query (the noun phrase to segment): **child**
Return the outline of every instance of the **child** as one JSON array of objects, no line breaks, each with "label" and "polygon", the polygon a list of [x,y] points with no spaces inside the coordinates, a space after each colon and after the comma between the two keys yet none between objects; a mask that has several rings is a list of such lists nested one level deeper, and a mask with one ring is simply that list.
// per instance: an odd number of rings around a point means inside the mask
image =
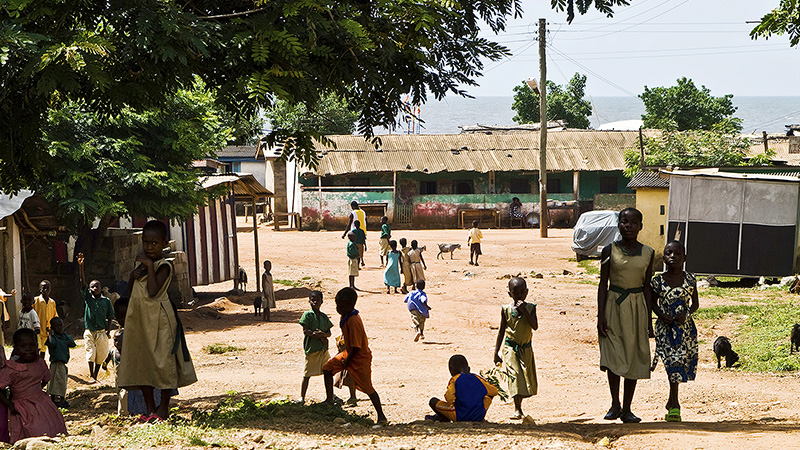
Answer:
[{"label": "child", "polygon": [[424,328],[426,320],[429,316],[429,310],[432,309],[428,304],[427,296],[424,291],[425,285],[425,280],[421,280],[416,283],[416,289],[407,295],[404,300],[407,305],[408,309],[412,316],[412,320],[416,333],[414,340],[414,342],[418,342],[420,339],[424,339]]},{"label": "child", "polygon": [[[124,417],[129,415],[128,398],[128,393],[126,389],[119,387],[119,367],[121,360],[121,356],[124,333],[125,320],[130,299],[127,297],[123,297],[114,302],[114,311],[120,327],[112,335],[113,345],[103,366],[104,371],[110,362],[115,370],[115,385],[118,390],[118,399],[117,414]],[[159,392],[154,391],[154,398]],[[141,391],[134,391],[140,394]]]},{"label": "child", "polygon": [[401,254],[397,249],[397,241],[392,240],[388,243],[391,250],[386,256],[386,267],[384,273],[384,283],[387,288],[387,294],[391,293],[389,288],[394,287],[394,293],[398,293],[398,289],[401,285],[400,270],[402,258]]},{"label": "child", "polygon": [[429,404],[435,414],[430,416],[425,416],[428,420],[463,422],[467,421],[482,422],[494,396],[498,395],[498,389],[479,376],[471,373],[467,360],[463,355],[453,355],[450,359],[448,364],[451,377],[447,387],[444,402],[435,397],[430,399]]},{"label": "child", "polygon": [[[349,391],[350,397],[344,404],[346,406],[353,407],[357,406],[357,399],[355,387],[352,377],[349,375],[346,369],[336,374],[334,381],[334,386],[340,389],[347,387]],[[345,352],[346,348],[344,341],[344,337],[341,335],[336,338],[337,353]]]},{"label": "child", "polygon": [[[620,419],[625,423],[637,423],[642,420],[631,412],[631,404],[638,379],[650,378],[650,349],[647,336],[652,335],[651,308],[651,290],[649,282],[652,276],[653,249],[638,242],[637,237],[642,227],[642,213],[633,208],[625,208],[619,213],[618,226],[622,239],[605,247],[601,253],[601,276],[598,291],[598,325],[601,370],[606,371],[613,404],[604,418],[608,420]],[[623,404],[619,403],[619,391],[620,377],[625,378]]]},{"label": "child", "polygon": [[698,348],[697,331],[691,315],[699,309],[699,302],[695,275],[682,270],[686,259],[684,245],[678,241],[670,241],[664,248],[663,259],[668,271],[654,277],[650,282],[654,300],[653,310],[658,318],[655,324],[656,353],[650,370],[654,370],[659,358],[663,361],[670,385],[669,399],[666,405],[667,412],[665,421],[681,422],[678,392],[679,383],[695,379],[698,357]]},{"label": "child", "polygon": [[[34,300],[33,295],[29,293],[23,293],[21,301],[22,308],[19,314],[18,328],[24,328],[34,330],[38,334],[40,331],[40,322],[38,316],[33,308]],[[37,338],[37,347],[38,345],[38,336]]]},{"label": "child", "polygon": [[0,348],[4,349],[5,344],[3,331],[7,329],[9,325],[10,319],[6,305],[6,300],[16,295],[16,290],[14,289],[9,293],[7,293],[0,288]]},{"label": "child", "polygon": [[0,371],[0,389],[10,388],[12,400],[8,405],[9,409],[8,426],[11,443],[30,437],[44,436],[55,437],[60,434],[66,435],[67,431],[63,417],[56,406],[42,389],[43,385],[52,379],[46,363],[39,357],[37,332],[27,328],[21,328],[16,331],[13,336],[14,353],[19,356],[17,361],[7,360]]},{"label": "child", "polygon": [[[535,304],[525,302],[528,292],[526,281],[519,277],[513,277],[508,283],[509,295],[513,300],[513,304],[501,306],[501,319],[494,354],[494,361],[496,365],[502,363],[510,374],[509,380],[509,394],[513,398],[515,412],[511,419],[524,419],[524,414],[521,407],[522,399],[538,394],[538,386],[534,355],[531,344],[533,332],[538,329],[538,322]],[[502,345],[502,359],[499,355]]]},{"label": "child", "polygon": [[346,248],[346,252],[348,259],[348,267],[349,287],[356,290],[355,284],[355,279],[359,274],[359,255],[357,246],[355,242],[356,236],[353,231],[347,233],[348,241]]},{"label": "child", "polygon": [[[384,257],[387,256],[390,250],[389,241],[391,237],[391,227],[388,223],[388,216],[381,216],[381,232],[379,244],[380,248],[381,266],[384,267]],[[388,259],[387,262],[388,265]]]},{"label": "child", "polygon": [[401,272],[403,275],[403,283],[401,291],[404,295],[408,293],[406,286],[412,286],[413,282],[412,279],[412,275],[410,266],[410,262],[408,256],[410,249],[407,245],[407,241],[406,238],[401,238],[399,241],[400,246],[402,247],[400,251],[402,255],[401,260]]},{"label": "child", "polygon": [[[173,389],[191,384],[197,380],[176,308],[169,298],[167,292],[173,272],[172,264],[163,258],[162,250],[167,246],[168,229],[164,223],[153,220],[144,224],[142,236],[143,253],[137,256],[136,261],[139,265],[132,271],[129,282],[131,288],[130,299],[125,320],[125,335],[118,375],[118,384],[121,388],[142,390],[147,412],[139,420],[150,422],[165,420],[170,412],[169,403]],[[161,402],[156,406],[153,392],[154,388],[161,391]]]},{"label": "child", "polygon": [[[469,230],[468,245],[470,248],[470,260],[469,264],[472,265],[478,266],[478,258],[482,253],[480,244],[483,236],[481,231],[478,227],[479,222],[477,220],[473,220],[472,224],[472,228]],[[474,262],[472,261],[474,256]]]},{"label": "child", "polygon": [[422,250],[418,248],[418,244],[416,240],[411,240],[411,249],[408,253],[408,257],[410,266],[410,270],[412,277],[412,286],[416,284],[416,282],[421,280],[424,281],[425,277],[424,272],[427,268],[422,255]]},{"label": "child", "polygon": [[58,316],[55,299],[50,298],[51,284],[48,280],[42,280],[39,285],[40,295],[35,298],[34,307],[40,321],[41,327],[38,339],[39,349],[41,358],[45,358],[45,352],[47,348],[46,343],[49,337],[50,326],[52,319]]},{"label": "child", "polygon": [[263,264],[264,272],[262,275],[262,318],[266,321],[271,321],[270,310],[276,308],[276,305],[274,291],[273,278],[271,272],[272,265],[270,260],[265,260]]},{"label": "child", "polygon": [[85,279],[84,258],[83,252],[78,254],[79,273],[82,287],[81,292],[85,301],[84,321],[85,325],[84,337],[87,361],[89,366],[90,384],[95,384],[102,364],[108,354],[111,325],[114,315],[113,307],[109,299],[102,296],[102,286],[98,280],[92,280],[87,287]]},{"label": "child", "polygon": [[364,267],[365,265],[364,259],[364,255],[367,249],[366,240],[366,234],[364,230],[360,227],[360,221],[354,221],[352,232],[355,233],[356,239],[355,241],[359,251],[359,257],[361,266]]},{"label": "child", "polygon": [[69,404],[65,398],[67,387],[68,371],[67,367],[70,357],[70,348],[76,347],[75,340],[68,334],[63,332],[63,323],[62,319],[58,317],[54,317],[51,321],[50,331],[46,345],[50,352],[50,369],[51,379],[47,386],[47,392],[50,396],[54,404],[60,408],[69,408]]},{"label": "child", "polygon": [[333,375],[346,369],[353,380],[356,388],[368,395],[377,413],[377,424],[384,425],[389,423],[384,415],[378,394],[372,386],[371,371],[372,354],[369,348],[367,336],[359,312],[354,308],[357,300],[357,292],[351,288],[343,288],[337,294],[335,299],[337,312],[341,315],[340,326],[344,339],[346,349],[333,357],[323,366],[323,371],[327,397],[326,402],[333,404]]},{"label": "child", "polygon": [[304,313],[299,322],[303,328],[304,338],[303,345],[305,357],[304,374],[301,389],[301,402],[304,404],[310,377],[323,374],[322,367],[330,358],[328,347],[328,339],[331,335],[330,331],[333,325],[328,316],[320,310],[323,300],[322,291],[314,290],[309,295],[309,303],[312,309]]}]

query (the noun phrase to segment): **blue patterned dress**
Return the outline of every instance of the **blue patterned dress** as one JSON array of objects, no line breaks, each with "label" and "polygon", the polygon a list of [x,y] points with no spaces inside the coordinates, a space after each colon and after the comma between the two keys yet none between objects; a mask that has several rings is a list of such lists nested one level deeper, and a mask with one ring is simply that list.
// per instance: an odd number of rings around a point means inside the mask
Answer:
[{"label": "blue patterned dress", "polygon": [[698,345],[697,330],[692,318],[688,312],[693,294],[697,289],[695,275],[686,271],[681,286],[673,287],[668,285],[661,273],[651,279],[651,285],[654,301],[658,309],[662,314],[675,317],[686,310],[687,316],[683,324],[673,323],[669,325],[664,324],[660,319],[655,322],[654,330],[656,343],[656,350],[651,370],[655,369],[659,358],[663,361],[670,383],[686,382],[695,379],[698,357]]}]

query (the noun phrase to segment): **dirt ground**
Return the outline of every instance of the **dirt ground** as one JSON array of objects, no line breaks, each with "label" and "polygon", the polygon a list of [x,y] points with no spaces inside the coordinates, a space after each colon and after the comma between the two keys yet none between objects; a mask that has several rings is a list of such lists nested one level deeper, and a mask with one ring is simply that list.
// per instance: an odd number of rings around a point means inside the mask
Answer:
[{"label": "dirt ground", "polygon": [[[271,427],[256,431],[266,434],[265,439],[250,443],[244,436],[237,445],[248,449],[269,445],[282,448],[520,448],[595,448],[600,445],[623,449],[678,446],[692,448],[800,448],[800,409],[798,375],[753,374],[734,370],[717,370],[710,345],[716,335],[730,331],[731,322],[700,327],[700,363],[696,381],[681,385],[682,424],[664,422],[668,384],[661,364],[650,379],[639,382],[632,410],[644,420],[641,424],[611,423],[601,420],[610,403],[605,374],[598,369],[599,354],[596,331],[596,276],[584,274],[573,259],[570,230],[551,230],[548,239],[540,239],[538,230],[485,230],[480,267],[468,266],[468,250],[455,250],[454,259],[437,260],[437,243],[460,243],[466,248],[466,230],[394,231],[393,238],[416,239],[425,246],[427,291],[432,308],[424,342],[414,343],[410,317],[399,294],[386,295],[379,264],[377,232],[368,232],[367,265],[355,282],[361,290],[357,306],[365,324],[373,354],[373,381],[392,425],[381,429],[351,428],[326,423],[313,428]],[[347,284],[345,244],[340,231],[316,232],[276,232],[262,226],[259,230],[260,258],[273,261],[273,279],[298,281],[297,286],[275,284],[278,308],[269,324],[255,317],[248,303],[254,294],[233,298],[217,320],[190,311],[182,312],[199,382],[180,391],[180,406],[212,406],[230,390],[258,398],[298,398],[302,371],[302,333],[297,321],[307,307],[308,288],[318,284],[324,295],[323,310],[338,324],[333,299],[336,291]],[[501,304],[508,302],[506,275],[527,274],[530,301],[537,303],[540,327],[533,340],[540,394],[523,402],[523,408],[537,423],[526,426],[510,419],[513,405],[495,400],[484,424],[442,425],[422,422],[430,396],[442,396],[449,378],[447,359],[457,352],[466,355],[474,372],[491,368]],[[76,420],[84,409],[95,407],[97,394],[87,395],[85,362],[78,352],[70,363],[72,396],[76,407],[67,418]],[[249,291],[255,291],[253,234],[240,223],[240,263],[250,275]],[[223,296],[232,286],[231,282],[196,289],[205,300]],[[245,350],[210,356],[202,347],[215,343],[229,343]],[[325,398],[321,376],[310,380],[309,401],[316,402]],[[355,411],[375,417],[368,399],[361,393]],[[113,395],[111,387],[99,389],[106,400]]]}]

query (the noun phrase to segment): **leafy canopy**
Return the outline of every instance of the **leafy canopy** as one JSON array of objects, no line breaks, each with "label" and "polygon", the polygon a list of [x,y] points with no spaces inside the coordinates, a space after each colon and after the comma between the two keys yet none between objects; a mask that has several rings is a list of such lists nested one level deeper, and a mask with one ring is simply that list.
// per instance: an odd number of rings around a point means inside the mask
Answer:
[{"label": "leafy canopy", "polygon": [[742,127],[742,120],[731,116],[737,109],[732,103],[733,95],[729,94],[722,97],[713,97],[709,89],[704,86],[698,89],[691,79],[684,77],[677,80],[677,86],[649,88],[645,86],[644,91],[639,97],[644,101],[645,113],[642,117],[645,128],[650,128],[674,131],[697,130],[714,130],[726,132],[739,132]]},{"label": "leafy canopy", "polygon": [[789,38],[790,46],[797,46],[800,41],[800,1],[796,0],[781,0],[779,6],[763,16],[760,22],[750,33],[751,38],[755,39],[762,37],[767,39],[773,35],[782,35],[787,34]]},{"label": "leafy canopy", "polygon": [[323,135],[351,134],[355,131],[359,113],[350,107],[345,99],[333,93],[329,93],[321,97],[314,110],[310,110],[305,104],[291,104],[287,101],[279,100],[266,112],[266,116],[270,121],[273,127],[288,129],[298,126],[317,132]]},{"label": "leafy canopy", "polygon": [[[418,105],[431,96],[438,100],[448,93],[466,96],[465,88],[475,85],[485,63],[510,55],[508,48],[480,36],[482,22],[495,32],[505,29],[508,17],[522,15],[521,0],[189,0],[125,0],[109,2],[46,0],[0,0],[0,189],[11,191],[32,185],[35,180],[45,176],[49,152],[61,150],[50,146],[42,135],[51,110],[74,104],[83,105],[103,117],[115,117],[128,107],[138,111],[167,104],[171,95],[192,86],[198,75],[209,89],[219,92],[215,101],[235,116],[251,117],[260,109],[269,109],[278,99],[314,110],[324,93],[333,92],[346,99],[359,114],[358,132],[370,138],[374,126],[393,126],[405,96]],[[275,129],[269,140],[292,138],[284,148],[287,155],[314,165],[317,157],[312,145],[322,134],[302,125]],[[551,7],[567,13],[568,20],[592,7],[610,15],[612,6],[628,4],[622,0],[552,0]]]},{"label": "leafy canopy", "polygon": [[[570,128],[588,129],[590,125],[591,103],[584,99],[586,82],[586,76],[576,73],[566,85],[560,86],[549,80],[547,82],[547,120],[565,120]],[[514,87],[514,100],[511,108],[517,112],[513,120],[519,124],[540,122],[539,95],[532,91],[524,81],[519,85]]]}]

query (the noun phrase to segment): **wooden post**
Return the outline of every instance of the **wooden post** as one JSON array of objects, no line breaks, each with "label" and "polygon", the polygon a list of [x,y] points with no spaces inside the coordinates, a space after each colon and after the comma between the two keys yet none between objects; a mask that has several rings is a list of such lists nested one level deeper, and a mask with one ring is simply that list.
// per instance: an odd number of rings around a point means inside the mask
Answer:
[{"label": "wooden post", "polygon": [[319,207],[318,212],[319,222],[319,226],[320,228],[324,228],[322,208],[322,176],[318,174],[318,195]]},{"label": "wooden post", "polygon": [[255,266],[255,272],[257,288],[257,292],[261,293],[261,283],[259,265],[259,256],[258,233],[258,225],[256,217],[256,197],[254,194],[252,197],[254,223],[253,224],[253,230]]},{"label": "wooden post", "polygon": [[766,131],[764,131],[762,132],[763,140],[765,155],[767,151],[768,152],[769,147],[768,146],[768,136]]},{"label": "wooden post", "polygon": [[579,201],[579,176],[580,172],[576,170],[573,173],[573,197],[575,201]]},{"label": "wooden post", "polygon": [[639,133],[640,155],[640,170],[644,171],[645,167],[645,155],[643,139],[642,127],[639,127]]},{"label": "wooden post", "polygon": [[547,205],[547,193],[546,152],[547,130],[546,79],[546,19],[540,17],[539,22],[539,45],[540,67],[540,81],[539,85],[540,95],[540,156],[539,173],[540,195],[540,234],[543,239],[548,236],[548,227],[549,223]]},{"label": "wooden post", "polygon": [[393,209],[392,225],[396,221],[397,217],[396,198],[397,199],[396,191],[397,187],[397,172],[393,170],[393,178],[392,201],[392,211]]}]

